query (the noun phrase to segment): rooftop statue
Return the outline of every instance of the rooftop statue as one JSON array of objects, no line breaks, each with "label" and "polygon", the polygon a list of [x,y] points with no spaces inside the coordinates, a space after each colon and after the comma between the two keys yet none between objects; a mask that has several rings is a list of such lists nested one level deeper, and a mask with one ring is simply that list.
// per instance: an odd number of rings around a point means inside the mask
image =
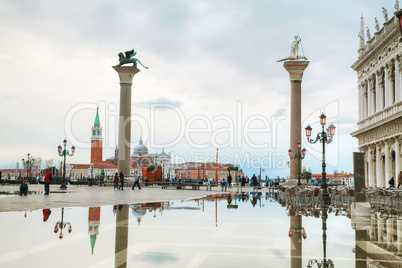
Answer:
[{"label": "rooftop statue", "polygon": [[127,51],[123,54],[121,51],[118,55],[119,57],[119,64],[115,66],[121,66],[125,64],[128,64],[133,63],[133,66],[137,67],[137,62],[139,62],[144,68],[148,69],[149,68],[145,66],[136,58],[133,57],[138,53],[134,51],[134,49],[133,49],[129,51]]},{"label": "rooftop statue", "polygon": [[399,1],[397,0],[395,2],[394,8],[398,11],[399,9]]},{"label": "rooftop statue", "polygon": [[385,22],[389,21],[388,20],[388,16],[387,11],[384,6],[383,8],[382,6],[382,10],[384,17]]},{"label": "rooftop statue", "polygon": [[294,36],[295,40],[293,42],[291,46],[291,50],[290,57],[285,58],[277,61],[277,62],[289,60],[306,60],[308,59],[304,56],[304,52],[303,51],[303,56],[300,56],[299,53],[299,42],[301,46],[301,40],[300,36]]},{"label": "rooftop statue", "polygon": [[377,32],[380,30],[379,24],[377,19],[375,16],[375,28]]},{"label": "rooftop statue", "polygon": [[367,29],[367,37],[369,41],[371,38],[370,31],[368,27],[366,27]]}]

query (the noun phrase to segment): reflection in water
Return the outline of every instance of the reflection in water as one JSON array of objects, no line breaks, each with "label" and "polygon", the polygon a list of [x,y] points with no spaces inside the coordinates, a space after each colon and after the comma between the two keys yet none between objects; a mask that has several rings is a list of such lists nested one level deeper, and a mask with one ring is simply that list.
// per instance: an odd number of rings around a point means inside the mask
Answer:
[{"label": "reflection in water", "polygon": [[62,208],[61,217],[61,221],[56,222],[55,226],[54,227],[54,233],[58,233],[59,229],[60,231],[59,238],[62,239],[63,237],[63,230],[68,224],[68,232],[71,233],[72,231],[72,227],[70,222],[64,222],[64,208]]},{"label": "reflection in water", "polygon": [[[360,268],[382,267],[393,268],[402,266],[402,219],[385,215],[378,212],[372,213],[365,226],[356,230],[351,229],[351,221],[345,214],[339,213],[332,207],[315,207],[311,212],[286,208],[275,202],[276,193],[257,194],[244,192],[239,194],[231,193],[212,195],[201,199],[164,202],[140,203],[107,207],[107,213],[101,213],[102,207],[61,209],[61,217],[55,226],[56,233],[62,233],[74,222],[74,232],[64,238],[62,243],[50,232],[58,216],[48,208],[31,212],[32,217],[23,218],[23,212],[11,213],[0,213],[0,237],[8,243],[0,243],[0,267],[24,267],[27,263],[31,267],[140,267],[288,267],[296,268],[307,267],[355,267]],[[69,251],[74,258],[68,258],[59,265],[59,259]],[[102,220],[102,239],[99,239],[99,228]],[[289,229],[290,243],[284,237]],[[91,241],[91,253],[89,253],[88,235]],[[307,236],[305,231],[309,231],[309,239],[301,239]],[[49,263],[42,265],[45,258]]]},{"label": "reflection in water", "polygon": [[91,246],[91,250],[92,254],[94,253],[94,249],[97,237],[98,233],[99,235],[100,216],[101,208],[99,207],[91,207],[89,208],[88,217],[88,233],[90,237]]},{"label": "reflection in water", "polygon": [[333,268],[334,264],[332,260],[330,259],[327,260],[326,254],[327,238],[327,233],[326,235],[327,228],[328,210],[328,206],[327,204],[323,202],[321,207],[322,211],[322,217],[321,215],[322,222],[322,226],[323,236],[322,234],[323,242],[323,260],[319,261],[315,259],[310,259],[308,263],[308,268],[311,268],[313,264],[315,264],[320,268]]},{"label": "reflection in water", "polygon": [[116,211],[116,224],[115,247],[115,267],[120,268],[127,267],[127,252],[128,240],[129,212],[129,205],[118,205],[118,209]]}]

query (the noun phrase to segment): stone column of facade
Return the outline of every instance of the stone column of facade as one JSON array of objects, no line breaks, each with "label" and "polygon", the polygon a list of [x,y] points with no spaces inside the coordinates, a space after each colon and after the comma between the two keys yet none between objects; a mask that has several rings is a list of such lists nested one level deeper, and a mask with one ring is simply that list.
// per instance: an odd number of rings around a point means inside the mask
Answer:
[{"label": "stone column of facade", "polygon": [[368,169],[368,173],[366,173],[368,176],[369,186],[374,186],[374,182],[373,173],[372,174],[373,170],[372,151],[373,150],[369,147],[367,150],[367,155]]},{"label": "stone column of facade", "polygon": [[375,86],[376,90],[375,88],[376,93],[375,98],[376,96],[376,111],[380,111],[382,110],[381,103],[381,92],[379,83],[378,78],[377,72],[376,71],[373,75],[375,76]]},{"label": "stone column of facade", "polygon": [[395,178],[396,186],[398,185],[398,175],[401,170],[400,161],[400,138],[398,135],[395,139],[395,174],[396,174]]},{"label": "stone column of facade", "polygon": [[358,98],[359,104],[358,108],[359,106],[358,117],[358,121],[361,121],[362,119],[362,102],[363,96],[362,98],[363,93],[362,92],[362,88],[360,84],[358,87]]},{"label": "stone column of facade", "polygon": [[371,77],[369,77],[367,86],[368,102],[368,116],[370,116],[374,114],[374,109],[373,104],[374,102],[373,97],[374,93],[372,89],[373,87],[373,82]]},{"label": "stone column of facade", "polygon": [[398,57],[395,61],[395,96],[395,102],[399,102],[401,99],[401,80],[400,67],[400,63],[398,59]]},{"label": "stone column of facade", "polygon": [[381,111],[386,106],[384,98],[386,96],[385,93],[385,88],[384,73],[384,69],[382,68],[379,70],[378,70],[376,74],[377,74],[378,83],[379,87],[380,109]]},{"label": "stone column of facade", "polygon": [[380,147],[378,143],[376,145],[376,173],[377,183],[377,187],[382,187],[381,170],[381,158]]},{"label": "stone column of facade", "polygon": [[387,107],[391,105],[390,91],[390,87],[388,71],[388,64],[387,64],[385,69],[384,70],[384,79],[385,97],[385,107]]},{"label": "stone column of facade", "polygon": [[385,184],[387,188],[388,186],[388,182],[391,177],[391,159],[389,151],[389,141],[387,140],[385,140],[385,144],[384,148],[385,154]]},{"label": "stone column of facade", "polygon": [[[291,104],[290,133],[290,149],[294,152],[298,152],[297,146],[297,142],[302,142],[301,135],[302,131],[301,130],[301,84],[304,70],[308,67],[309,61],[295,60],[291,60],[289,61],[285,61],[283,67],[289,72],[289,76],[291,84]],[[290,179],[297,179],[298,166],[297,159],[290,159]],[[300,169],[302,166],[300,163]]]},{"label": "stone column of facade", "polygon": [[117,72],[119,76],[120,82],[120,106],[119,123],[118,146],[118,172],[123,172],[124,176],[129,177],[131,176],[130,169],[130,154],[131,132],[131,92],[132,82],[135,74],[139,72],[138,68],[134,66],[121,67],[113,66],[113,67]]}]

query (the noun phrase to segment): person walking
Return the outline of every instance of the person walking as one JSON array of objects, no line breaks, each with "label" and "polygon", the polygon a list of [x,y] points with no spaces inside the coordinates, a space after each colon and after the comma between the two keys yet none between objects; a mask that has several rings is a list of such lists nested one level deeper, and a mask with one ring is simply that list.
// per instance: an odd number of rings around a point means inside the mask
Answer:
[{"label": "person walking", "polygon": [[114,178],[114,191],[117,187],[118,189],[119,178],[118,174],[116,171]]},{"label": "person walking", "polygon": [[253,187],[257,187],[257,177],[255,175],[254,173],[251,179],[252,185]]},{"label": "person walking", "polygon": [[401,186],[402,188],[402,172],[401,170],[398,176],[398,184],[397,188],[399,188]]},{"label": "person walking", "polygon": [[121,171],[119,175],[120,179],[120,183],[121,183],[120,187],[117,189],[121,190],[125,190],[123,189],[124,185],[124,175],[122,171]]},{"label": "person walking", "polygon": [[141,189],[139,182],[139,175],[138,177],[137,170],[134,175],[134,183],[132,187],[132,189],[133,191],[135,187],[137,184],[140,191]]},{"label": "person walking", "polygon": [[232,178],[230,174],[231,173],[229,173],[227,181],[228,181],[228,185],[230,189],[231,188]]},{"label": "person walking", "polygon": [[44,184],[45,191],[45,195],[49,195],[49,190],[50,190],[49,188],[51,180],[52,177],[51,172],[49,169],[48,171],[45,175]]},{"label": "person walking", "polygon": [[390,188],[395,188],[395,182],[394,177],[393,175],[389,181],[389,184]]}]

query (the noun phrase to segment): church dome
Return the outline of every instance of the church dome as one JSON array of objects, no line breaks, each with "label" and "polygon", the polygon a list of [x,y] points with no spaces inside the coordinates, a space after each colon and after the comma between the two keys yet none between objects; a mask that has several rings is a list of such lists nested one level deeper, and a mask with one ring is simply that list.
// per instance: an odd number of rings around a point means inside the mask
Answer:
[{"label": "church dome", "polygon": [[148,148],[143,144],[142,137],[141,137],[137,146],[134,147],[134,154],[141,155],[139,156],[143,155],[148,154]]}]

